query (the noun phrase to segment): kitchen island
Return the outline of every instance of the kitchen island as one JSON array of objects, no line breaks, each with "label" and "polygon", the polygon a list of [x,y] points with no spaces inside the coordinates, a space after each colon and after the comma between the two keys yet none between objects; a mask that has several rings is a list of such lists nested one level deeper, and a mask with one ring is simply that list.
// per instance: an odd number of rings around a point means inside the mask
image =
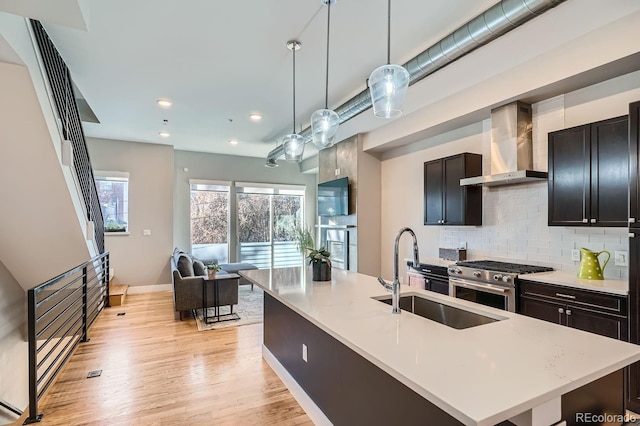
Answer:
[{"label": "kitchen island", "polygon": [[407,411],[393,398],[401,394],[404,401],[415,401],[414,395],[425,403],[420,409],[426,414],[423,424],[493,425],[509,419],[518,424],[554,424],[561,419],[561,397],[604,379],[622,385],[622,368],[640,359],[640,347],[626,343],[460,300],[403,286],[403,293],[421,294],[432,300],[499,319],[491,323],[460,330],[405,312],[392,316],[390,307],[373,298],[387,295],[374,277],[347,271],[333,270],[333,281],[323,283],[312,282],[306,268],[281,269],[244,271],[243,275],[265,290],[264,357],[280,375],[289,375],[333,423],[345,423],[345,412],[352,408],[350,423],[358,423],[359,415],[365,409],[359,401],[370,402],[369,412],[390,413],[399,420]]}]

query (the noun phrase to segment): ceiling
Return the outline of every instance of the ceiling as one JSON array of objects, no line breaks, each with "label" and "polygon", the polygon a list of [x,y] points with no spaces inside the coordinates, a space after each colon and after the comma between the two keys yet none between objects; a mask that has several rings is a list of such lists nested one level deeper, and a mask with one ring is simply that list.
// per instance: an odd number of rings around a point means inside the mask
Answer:
[{"label": "ceiling", "polygon": [[[0,0],[0,10],[40,19],[69,67],[75,86],[100,123],[84,122],[85,135],[93,137],[173,145],[176,149],[266,158],[283,136],[293,130],[292,54],[286,47],[287,40],[298,39],[303,47],[296,54],[296,131],[307,127],[312,111],[324,107],[327,9],[319,0],[282,0],[272,3],[261,0],[228,1],[194,0],[179,2],[172,0],[59,0],[52,8],[50,0]],[[639,69],[640,5],[636,0],[617,0],[615,9],[600,0],[569,0],[409,87],[404,116],[394,120],[376,119],[370,110],[340,125],[337,140],[362,132],[365,150],[381,153],[487,119],[491,108],[518,98],[533,102]],[[387,24],[387,0],[339,0],[331,8],[329,107],[336,107],[366,88],[366,81],[372,70],[386,62]],[[396,0],[392,3],[391,26],[391,62],[403,64],[494,4],[498,0]],[[174,104],[166,110],[155,104],[158,99],[170,99]],[[305,158],[317,153],[311,143],[306,145]],[[261,122],[252,122],[248,116],[254,112],[263,115]],[[172,136],[163,139],[158,132],[167,130]],[[231,138],[239,142],[235,146],[228,143]]]},{"label": "ceiling", "polygon": [[[306,127],[314,110],[324,107],[327,9],[319,0],[281,0],[274,3],[261,0],[230,1],[192,0],[185,2],[170,0],[95,0],[84,5],[88,31],[57,24],[44,22],[46,28],[71,70],[71,77],[101,123],[84,123],[86,136],[174,145],[175,149],[264,157],[284,135],[293,131],[292,54],[286,47],[287,40],[299,39],[303,48],[296,53],[296,125]],[[386,62],[386,31],[387,0],[339,0],[331,9],[329,107],[336,106],[365,88],[365,81],[376,67]],[[496,0],[396,0],[392,5],[391,60],[395,63],[403,63],[470,19],[494,4]],[[174,102],[169,109],[159,108],[154,101],[161,98]],[[250,113],[260,113],[264,118],[256,124],[249,119]],[[172,135],[165,139],[157,133],[166,129]],[[385,120],[377,120],[365,127],[381,126]],[[228,139],[238,139],[236,147],[229,144]],[[316,152],[308,145],[307,156]],[[371,128],[360,128],[359,133]]]}]

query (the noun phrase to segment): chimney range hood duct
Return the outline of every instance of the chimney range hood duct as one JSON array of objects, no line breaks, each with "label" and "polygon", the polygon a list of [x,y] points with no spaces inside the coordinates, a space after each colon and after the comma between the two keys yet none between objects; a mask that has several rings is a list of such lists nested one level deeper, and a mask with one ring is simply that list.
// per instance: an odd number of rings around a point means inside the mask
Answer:
[{"label": "chimney range hood duct", "polygon": [[475,185],[494,186],[547,180],[548,172],[533,171],[532,118],[531,105],[521,102],[513,102],[491,111],[491,140],[490,149],[491,175],[460,179],[460,186]]},{"label": "chimney range hood duct", "polygon": [[[461,57],[490,42],[562,3],[567,0],[502,0],[455,30],[402,65],[410,74],[409,86],[414,84],[431,74],[443,68]],[[365,89],[333,110],[340,116],[340,125],[372,107],[369,89]],[[281,144],[268,153],[267,161],[275,161],[285,153]],[[303,136],[310,136],[310,126],[299,132]]]}]

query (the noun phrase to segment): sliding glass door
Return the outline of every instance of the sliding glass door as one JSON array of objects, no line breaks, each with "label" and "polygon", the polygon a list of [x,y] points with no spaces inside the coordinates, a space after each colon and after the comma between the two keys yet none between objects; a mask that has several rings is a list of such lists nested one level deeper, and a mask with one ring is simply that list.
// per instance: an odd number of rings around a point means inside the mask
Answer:
[{"label": "sliding glass door", "polygon": [[251,263],[263,269],[300,266],[302,262],[302,257],[296,246],[295,239],[295,230],[303,225],[304,189],[262,186],[252,186],[247,185],[237,187],[237,225],[239,256],[239,261]]}]

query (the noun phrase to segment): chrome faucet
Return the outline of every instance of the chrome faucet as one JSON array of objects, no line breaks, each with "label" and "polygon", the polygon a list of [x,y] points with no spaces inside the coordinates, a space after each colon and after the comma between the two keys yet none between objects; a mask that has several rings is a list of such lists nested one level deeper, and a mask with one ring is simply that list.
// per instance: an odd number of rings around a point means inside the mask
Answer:
[{"label": "chrome faucet", "polygon": [[419,263],[419,256],[417,240],[416,236],[413,230],[407,227],[401,229],[396,236],[394,248],[394,276],[393,283],[389,284],[380,277],[378,277],[379,283],[384,286],[384,288],[392,292],[392,314],[399,314],[401,311],[399,305],[400,291],[398,251],[400,238],[404,232],[408,232],[413,238],[413,266],[417,268]]}]

